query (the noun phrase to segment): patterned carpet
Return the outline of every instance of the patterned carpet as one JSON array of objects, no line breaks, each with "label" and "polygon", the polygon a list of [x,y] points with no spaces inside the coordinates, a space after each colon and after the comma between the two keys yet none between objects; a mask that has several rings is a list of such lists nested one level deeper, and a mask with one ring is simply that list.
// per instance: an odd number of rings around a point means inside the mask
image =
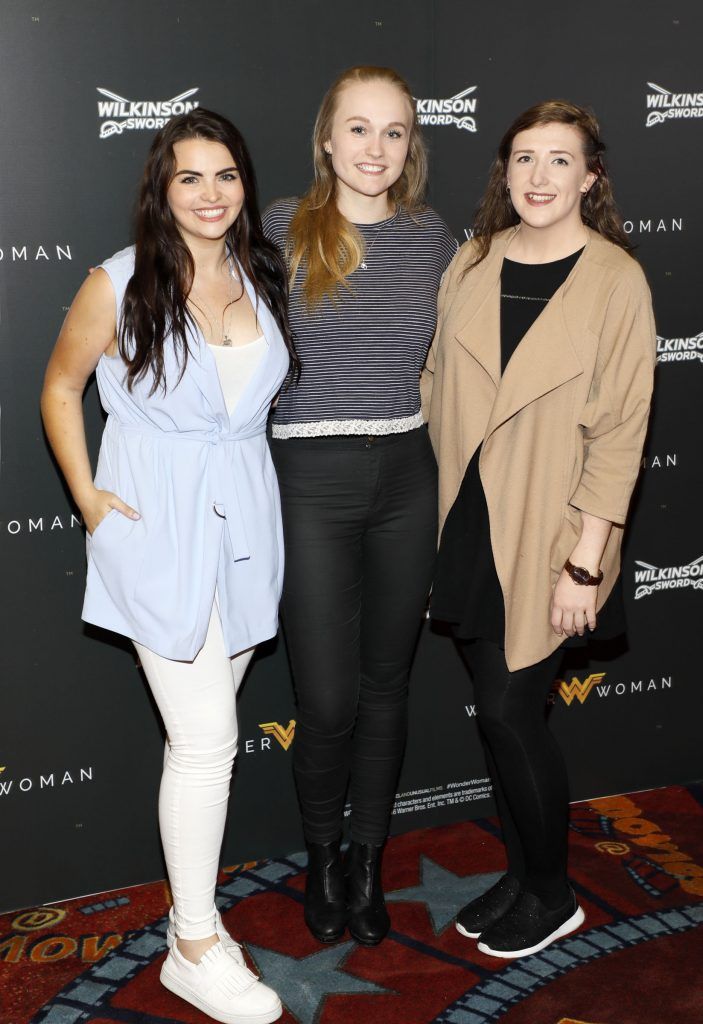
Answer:
[{"label": "patterned carpet", "polygon": [[[539,954],[517,961],[497,961],[477,952],[475,942],[458,935],[452,922],[458,908],[493,882],[501,870],[501,849],[493,819],[413,832],[390,841],[385,857],[384,878],[393,924],[388,940],[374,949],[361,948],[348,938],[328,948],[318,945],[302,923],[303,855],[224,869],[218,890],[218,902],[230,931],[245,943],[248,955],[265,981],[279,992],[286,1007],[281,1024],[493,1024],[702,1024],[703,994],[700,977],[703,957],[703,786],[669,788],[579,804],[572,808],[571,874],[587,919],[579,932]],[[161,987],[157,977],[162,962],[169,895],[165,884],[157,883],[0,917],[0,1024],[109,1024],[206,1024],[208,1019]]]}]

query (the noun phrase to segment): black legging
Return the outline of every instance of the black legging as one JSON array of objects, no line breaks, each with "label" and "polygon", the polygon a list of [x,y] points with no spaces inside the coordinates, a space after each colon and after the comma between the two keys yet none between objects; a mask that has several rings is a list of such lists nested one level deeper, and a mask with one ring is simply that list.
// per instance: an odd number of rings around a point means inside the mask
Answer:
[{"label": "black legging", "polygon": [[508,872],[519,879],[524,889],[536,895],[549,907],[554,908],[564,903],[569,893],[567,878],[568,782],[565,764],[559,747],[546,722],[547,699],[563,656],[561,649],[537,664],[512,673],[507,668],[504,649],[487,640],[458,641],[457,646],[473,677],[477,716],[496,799],[508,861]]},{"label": "black legging", "polygon": [[283,601],[283,622],[297,696],[297,720],[293,759],[306,839],[310,842],[330,842],[340,836],[347,785],[350,790],[352,838],[358,842],[380,844],[386,836],[406,739],[408,675],[434,569],[436,537],[436,465],[425,427],[403,434],[372,438],[325,438],[273,440],[271,445],[281,490],[286,561]]}]

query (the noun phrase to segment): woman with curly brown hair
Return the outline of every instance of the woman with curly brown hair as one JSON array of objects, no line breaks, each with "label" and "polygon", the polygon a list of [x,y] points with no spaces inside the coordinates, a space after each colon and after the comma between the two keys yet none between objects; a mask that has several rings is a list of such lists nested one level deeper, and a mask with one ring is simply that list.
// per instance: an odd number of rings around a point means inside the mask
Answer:
[{"label": "woman with curly brown hair", "polygon": [[[286,558],[282,611],[297,696],[294,766],[309,857],[304,919],[320,941],[334,941],[348,927],[357,941],[370,945],[380,942],[390,927],[380,882],[381,852],[387,833],[406,736],[408,676],[434,566],[436,542],[436,466],[420,411],[419,377],[436,321],[436,297],[441,277],[457,248],[452,235],[437,214],[423,204],[427,160],[409,86],[389,68],[357,67],[342,73],[324,97],[313,132],[314,183],[303,198],[278,200],[264,214],[264,228],[287,256],[292,279],[290,306],[291,325],[301,363],[300,381],[281,395],[273,421],[272,451],[281,489]],[[346,860],[346,888],[339,848],[347,787],[351,804],[351,843]]]},{"label": "woman with curly brown hair", "polygon": [[640,266],[631,257],[604,163],[599,126],[591,112],[564,101],[547,101],[520,115],[503,136],[475,222],[475,237],[461,248],[443,284],[439,305],[440,324],[422,380],[431,436],[439,466],[441,540],[431,606],[432,617],[451,623],[456,644],[473,677],[479,722],[495,793],[508,860],[507,872],[490,891],[461,910],[456,923],[461,934],[479,938],[479,950],[504,959],[531,954],[578,927],[584,918],[567,879],[568,782],[562,756],[545,720],[546,704],[566,644],[623,632],[622,599],[617,587],[622,529],[639,466],[652,390],[655,338],[649,291]]}]

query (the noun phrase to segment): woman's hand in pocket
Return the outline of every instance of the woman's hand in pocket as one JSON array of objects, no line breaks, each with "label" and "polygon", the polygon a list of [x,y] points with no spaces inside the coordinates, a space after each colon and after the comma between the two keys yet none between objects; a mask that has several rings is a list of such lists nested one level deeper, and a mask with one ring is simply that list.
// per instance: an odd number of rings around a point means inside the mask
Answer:
[{"label": "woman's hand in pocket", "polygon": [[138,512],[126,503],[117,495],[111,492],[94,488],[92,494],[81,505],[81,511],[87,532],[92,535],[105,517],[114,509],[130,519],[137,520],[141,517]]}]

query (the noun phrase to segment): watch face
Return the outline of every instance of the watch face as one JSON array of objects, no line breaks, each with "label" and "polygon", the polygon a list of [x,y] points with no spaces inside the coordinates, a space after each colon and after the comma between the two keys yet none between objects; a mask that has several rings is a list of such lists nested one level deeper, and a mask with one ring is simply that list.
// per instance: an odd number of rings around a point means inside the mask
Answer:
[{"label": "watch face", "polygon": [[573,579],[579,584],[586,585],[590,579],[590,573],[584,567],[574,566],[571,574]]}]

